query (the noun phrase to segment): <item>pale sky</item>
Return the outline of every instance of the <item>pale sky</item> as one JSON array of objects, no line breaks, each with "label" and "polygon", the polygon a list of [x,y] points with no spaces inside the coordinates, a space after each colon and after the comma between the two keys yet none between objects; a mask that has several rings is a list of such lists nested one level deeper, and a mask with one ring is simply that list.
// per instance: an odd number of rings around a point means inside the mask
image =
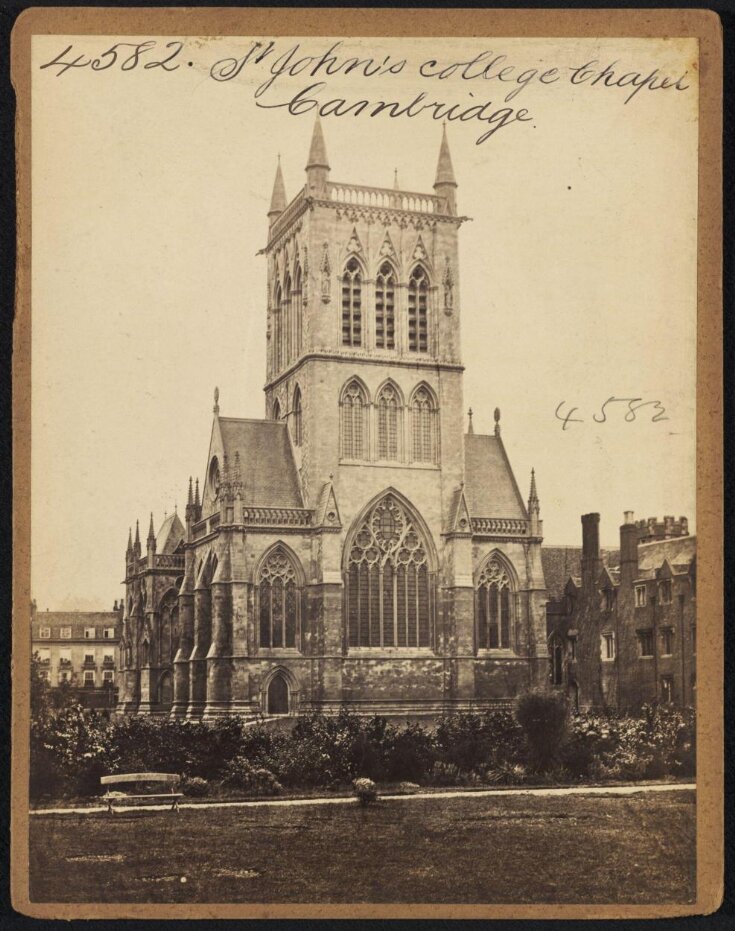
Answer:
[{"label": "pale sky", "polygon": [[[688,40],[369,39],[360,44],[359,57],[408,59],[401,75],[333,77],[318,99],[410,100],[423,90],[428,100],[525,108],[532,119],[505,126],[480,145],[475,140],[490,127],[475,120],[449,122],[448,133],[457,182],[459,211],[473,217],[459,232],[465,407],[473,407],[475,432],[492,432],[494,407],[501,407],[504,442],[524,497],[535,466],[546,544],[579,544],[581,513],[600,511],[602,541],[614,545],[624,509],[640,516],[686,515],[695,526],[695,395],[697,148],[696,42]],[[144,539],[152,509],[157,528],[176,503],[183,515],[188,477],[205,474],[215,384],[225,416],[264,416],[266,262],[256,254],[266,241],[266,215],[279,151],[289,199],[301,188],[314,116],[256,107],[252,91],[269,76],[264,62],[228,82],[213,81],[208,70],[217,59],[245,54],[251,39],[187,40],[177,71],[74,68],[57,77],[53,69],[33,68],[32,590],[40,609],[107,608],[121,595],[128,527],[139,517]],[[442,126],[426,113],[414,118],[326,116],[322,120],[333,180],[391,187],[395,168],[402,189],[431,192]],[[558,82],[527,84],[507,105],[502,98],[518,86],[496,81],[421,78],[417,66],[428,59],[463,62],[486,50],[508,55],[505,66],[560,70]],[[626,105],[629,89],[569,83],[570,69],[595,58],[624,72],[687,74],[688,91],[643,89]],[[97,56],[115,41],[107,37],[34,37],[35,64],[47,63],[72,42],[75,55]],[[662,402],[667,420],[651,423],[652,406],[627,423],[624,404],[599,425],[591,417],[612,396]],[[282,75],[260,100],[280,104],[319,78]],[[585,421],[563,428],[554,411],[562,401]],[[320,54],[332,41],[308,38],[303,48]],[[277,39],[284,52],[298,40]],[[354,53],[355,39],[341,53]]]}]

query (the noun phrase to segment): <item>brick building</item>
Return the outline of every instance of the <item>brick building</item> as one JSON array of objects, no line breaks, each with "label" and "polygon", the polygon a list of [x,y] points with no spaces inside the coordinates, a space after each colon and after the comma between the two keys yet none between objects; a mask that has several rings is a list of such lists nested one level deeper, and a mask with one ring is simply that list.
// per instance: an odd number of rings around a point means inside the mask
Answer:
[{"label": "brick building", "polygon": [[[688,533],[687,518],[634,521],[632,512],[626,512],[620,531],[620,550],[601,550],[599,542],[599,513],[582,516],[583,542],[580,548],[550,548],[542,553],[551,597],[547,606],[547,620],[551,685],[568,691],[573,702],[580,707],[632,709],[651,701],[689,705],[696,705],[696,538]],[[561,566],[570,569],[562,586]]]},{"label": "brick building", "polygon": [[62,612],[50,611],[38,612],[34,601],[31,608],[31,652],[39,657],[41,674],[53,689],[68,682],[80,703],[89,708],[112,709],[116,703],[116,674],[119,664],[119,644],[122,628],[123,605],[116,602],[111,612]]},{"label": "brick building", "polygon": [[333,710],[344,704],[363,712],[418,713],[506,702],[522,689],[547,682],[545,587],[541,558],[542,527],[534,478],[526,504],[521,496],[500,435],[500,411],[491,436],[464,431],[460,320],[461,314],[458,230],[466,218],[457,212],[457,188],[446,134],[441,141],[433,194],[332,182],[324,135],[316,121],[303,186],[289,203],[279,163],[272,196],[264,254],[267,267],[265,420],[223,417],[217,391],[203,486],[190,482],[184,525],[177,517],[156,533],[152,517],[144,554],[138,529],[128,538],[120,709],[208,718],[223,713],[292,713],[300,709]]}]

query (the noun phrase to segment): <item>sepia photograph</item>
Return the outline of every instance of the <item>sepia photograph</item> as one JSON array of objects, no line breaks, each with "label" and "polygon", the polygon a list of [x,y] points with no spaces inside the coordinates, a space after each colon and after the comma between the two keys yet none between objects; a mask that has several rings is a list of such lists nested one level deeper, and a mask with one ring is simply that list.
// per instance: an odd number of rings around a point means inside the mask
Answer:
[{"label": "sepia photograph", "polygon": [[[25,853],[20,909],[29,915],[159,917],[164,906],[233,906],[230,915],[468,915],[461,907],[580,907],[588,914],[690,914],[702,909],[698,850],[698,644],[716,643],[720,627],[710,525],[700,525],[704,313],[718,320],[716,303],[702,310],[702,31],[472,29],[458,17],[443,36],[373,17],[361,35],[321,15],[308,29],[302,12],[253,10],[238,25],[196,36],[184,19],[90,10],[67,28],[41,28],[43,10],[17,39],[14,82],[23,81],[30,260],[24,273],[27,314],[17,355],[28,419],[28,587],[15,589],[15,688],[23,688],[23,786],[14,785]],[[711,540],[699,559],[709,611],[698,609],[698,533]]]}]

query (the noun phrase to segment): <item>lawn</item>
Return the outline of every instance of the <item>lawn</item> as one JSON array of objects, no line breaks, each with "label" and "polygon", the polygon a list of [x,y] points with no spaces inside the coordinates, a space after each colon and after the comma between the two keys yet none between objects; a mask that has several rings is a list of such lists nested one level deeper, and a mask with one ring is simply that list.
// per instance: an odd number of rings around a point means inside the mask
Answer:
[{"label": "lawn", "polygon": [[685,903],[695,899],[695,792],[686,790],[630,796],[550,797],[468,795],[450,799],[385,800],[367,809],[351,803],[341,805],[183,810],[178,814],[134,811],[114,815],[44,815],[31,818],[30,898],[32,902],[285,903],[362,902],[377,903]]}]

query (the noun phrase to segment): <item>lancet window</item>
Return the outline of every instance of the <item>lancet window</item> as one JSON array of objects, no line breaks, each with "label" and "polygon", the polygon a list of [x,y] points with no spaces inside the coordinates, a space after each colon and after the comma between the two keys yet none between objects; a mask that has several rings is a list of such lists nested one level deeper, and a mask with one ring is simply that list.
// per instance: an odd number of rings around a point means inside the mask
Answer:
[{"label": "lancet window", "polygon": [[375,343],[377,349],[395,349],[395,276],[391,264],[386,261],[381,267],[376,278],[375,291]]},{"label": "lancet window", "polygon": [[412,460],[416,462],[435,463],[437,459],[437,437],[436,410],[433,399],[427,388],[420,386],[414,393],[411,404],[411,420]]},{"label": "lancet window", "polygon": [[259,623],[259,645],[263,648],[293,648],[297,646],[299,632],[300,594],[296,569],[288,553],[280,546],[271,552],[261,567],[258,574]]},{"label": "lancet window", "polygon": [[362,345],[362,277],[359,262],[353,257],[347,263],[342,278],[342,343],[347,346],[358,347]]},{"label": "lancet window", "polygon": [[476,591],[478,644],[479,649],[507,649],[511,647],[512,583],[507,570],[500,560],[495,555],[485,565],[480,575]]},{"label": "lancet window", "polygon": [[343,392],[341,402],[341,443],[342,457],[346,459],[358,460],[367,459],[367,415],[368,409],[367,398],[361,385],[356,381],[352,381]]},{"label": "lancet window", "polygon": [[428,294],[429,282],[428,277],[422,266],[416,266],[409,279],[408,288],[408,347],[410,351],[428,352]]},{"label": "lancet window", "polygon": [[392,385],[388,384],[383,387],[378,397],[376,406],[377,414],[377,459],[387,461],[398,460],[399,455],[401,424],[401,403],[397,391]]},{"label": "lancet window", "polygon": [[394,495],[389,494],[382,498],[371,510],[358,529],[350,546],[346,575],[346,621],[348,646],[353,647],[394,647],[429,648],[431,641],[433,598],[432,582],[426,545],[412,518]]}]

